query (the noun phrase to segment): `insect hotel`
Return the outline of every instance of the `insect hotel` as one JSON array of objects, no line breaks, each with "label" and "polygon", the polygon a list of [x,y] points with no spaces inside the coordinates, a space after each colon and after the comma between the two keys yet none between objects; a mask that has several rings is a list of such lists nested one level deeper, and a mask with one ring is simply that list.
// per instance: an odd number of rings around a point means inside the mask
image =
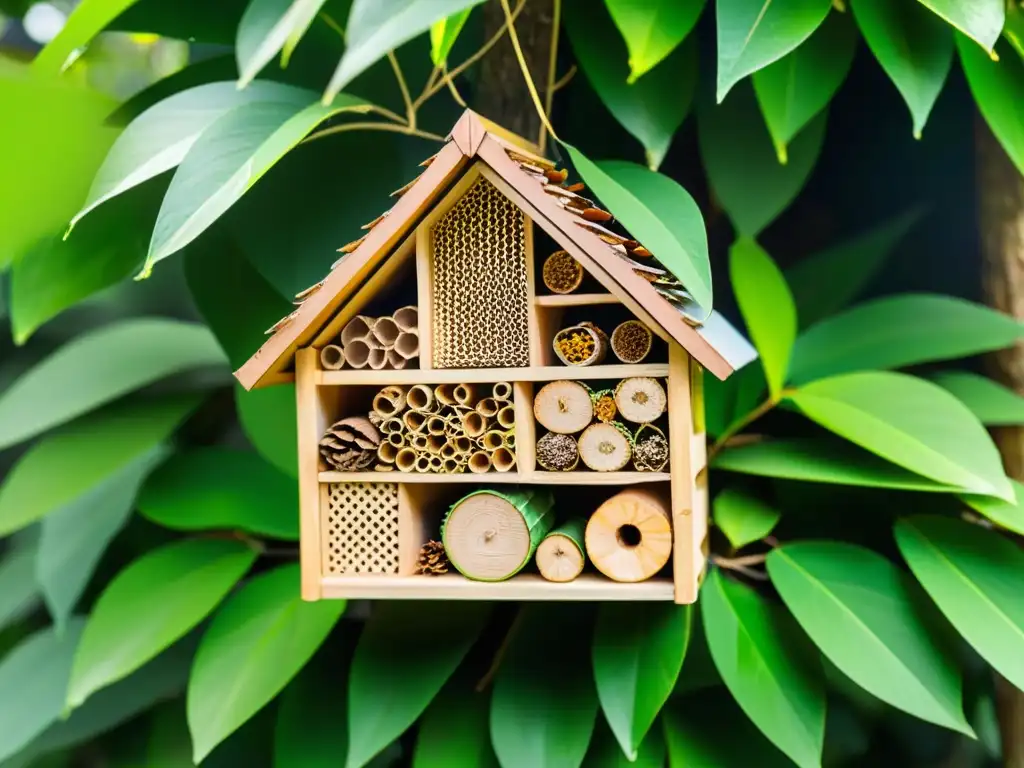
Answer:
[{"label": "insect hotel", "polygon": [[467,111],[418,177],[393,194],[394,204],[350,243],[325,279],[297,296],[298,309],[271,328],[269,340],[235,374],[247,389],[294,381],[297,393],[302,591],[304,599],[343,598],[695,601],[704,564],[708,514],[702,384],[704,370],[722,379],[755,356],[749,344],[718,314],[699,324],[688,313],[693,304],[682,285],[641,244],[616,231],[616,222],[532,144]]}]

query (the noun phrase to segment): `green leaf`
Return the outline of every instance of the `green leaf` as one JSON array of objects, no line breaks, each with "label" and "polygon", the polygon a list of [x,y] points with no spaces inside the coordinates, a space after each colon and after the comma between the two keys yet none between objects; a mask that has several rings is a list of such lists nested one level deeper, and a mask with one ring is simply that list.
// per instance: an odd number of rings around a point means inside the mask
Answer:
[{"label": "green leaf", "polygon": [[1024,689],[1024,553],[1016,543],[999,534],[954,518],[931,516],[915,516],[897,521],[895,529],[896,541],[912,572],[945,616],[978,653],[999,673],[1019,689]]},{"label": "green leaf", "polygon": [[492,747],[488,728],[489,696],[475,691],[468,677],[462,680],[457,677],[450,682],[430,704],[420,722],[412,762],[412,768],[452,768],[459,766],[478,768],[500,768]]},{"label": "green leaf", "polygon": [[384,4],[376,0],[354,0],[348,19],[345,36],[347,48],[332,76],[323,98],[323,103],[328,104],[356,77],[392,50],[428,30],[436,22],[479,4],[484,0],[394,0]]},{"label": "green leaf", "polygon": [[713,300],[706,230],[700,210],[687,191],[670,178],[635,164],[618,161],[607,161],[596,165],[571,145],[565,144],[574,166],[585,182],[633,236],[651,250],[662,265],[678,278],[706,314],[711,313]]},{"label": "green leaf", "polygon": [[106,201],[178,165],[185,157],[202,133],[224,114],[244,104],[257,103],[292,103],[298,107],[309,103],[309,93],[290,86],[264,81],[253,84],[251,88],[241,92],[233,81],[203,84],[175,94],[157,103],[135,118],[115,141],[94,179],[85,204],[69,223],[72,228],[88,213]]},{"label": "green leaf", "polygon": [[274,734],[274,768],[337,768],[348,749],[346,696],[337,694],[347,689],[349,657],[338,654],[332,646],[318,653],[288,685],[280,697]]},{"label": "green leaf", "polygon": [[719,569],[714,569],[702,590],[700,602],[707,641],[717,669],[739,705],[764,735],[799,766],[820,766],[825,724],[825,695],[823,674],[815,651],[792,619],[784,611],[761,598],[753,589],[724,577]]},{"label": "green leaf", "polygon": [[825,109],[847,76],[853,61],[857,40],[856,29],[846,14],[832,13],[806,42],[776,62],[754,73],[753,84],[757,98],[781,163],[788,162],[787,146],[814,117]]},{"label": "green leaf", "polygon": [[689,43],[679,46],[662,62],[633,84],[626,83],[629,71],[623,44],[611,21],[599,4],[576,0],[564,4],[563,9],[566,29],[578,63],[596,93],[614,118],[643,145],[649,167],[656,170],[663,161],[675,134],[690,111],[698,76],[697,45]]},{"label": "green leaf", "polygon": [[174,697],[184,690],[195,644],[190,638],[178,643],[128,677],[91,697],[87,703],[72,712],[67,719],[57,722],[8,763],[4,763],[4,768],[28,768],[38,756],[54,752],[90,740],[135,717],[154,706],[157,702]]},{"label": "green leaf", "polygon": [[972,0],[968,3],[958,0],[920,0],[920,2],[950,24],[975,41],[987,51],[992,50],[1003,29],[1006,13],[1004,0]]},{"label": "green leaf", "polygon": [[101,557],[114,537],[127,522],[132,512],[136,494],[145,477],[166,454],[166,449],[159,446],[140,456],[102,480],[99,484],[43,519],[35,570],[36,577],[58,630],[63,628],[88,584]]},{"label": "green leaf", "polygon": [[[834,246],[805,258],[785,271],[785,276],[793,294],[801,327],[807,327],[840,310],[861,294],[866,286],[877,276],[886,260],[914,226],[922,219],[922,209],[912,209]],[[828,284],[828,290],[821,290],[821,284]]]},{"label": "green leaf", "polygon": [[[402,733],[418,718],[454,671],[475,641],[490,615],[490,605],[468,602],[435,603],[433,602],[377,602],[360,638],[353,657],[348,692],[348,723],[350,743],[346,768],[360,768]],[[430,633],[409,632],[411,626],[432,626]]]},{"label": "green leaf", "polygon": [[492,744],[502,766],[529,766],[537,768],[577,768],[584,760],[597,717],[598,701],[587,656],[580,651],[592,626],[585,606],[575,604],[531,603],[521,608],[509,647],[495,680],[490,711],[490,730]]},{"label": "green leaf", "polygon": [[962,711],[960,675],[948,639],[948,630],[917,584],[882,556],[854,545],[836,542],[807,542],[787,545],[772,551],[767,558],[768,573],[784,602],[823,654],[848,677],[873,695],[911,715],[972,736]]},{"label": "green leaf", "polygon": [[54,75],[60,74],[70,62],[69,60],[76,50],[88,45],[96,35],[121,14],[137,2],[137,0],[82,0],[70,14],[61,30],[36,56],[32,64],[33,69],[37,74]]},{"label": "green leaf", "polygon": [[920,137],[928,117],[949,73],[954,51],[953,33],[946,24],[929,12],[916,0],[852,0],[851,5],[854,17],[869,47],[883,69],[899,90],[911,113],[915,139]]},{"label": "green leaf", "polygon": [[149,276],[154,264],[185,247],[216,221],[284,155],[292,149],[322,121],[346,111],[367,112],[373,107],[357,97],[341,94],[329,107],[316,103],[301,108],[294,102],[258,102],[246,104],[229,111],[209,126],[193,144],[172,179],[157,219],[141,277]]},{"label": "green leaf", "polygon": [[908,375],[886,372],[864,372],[837,376],[816,381],[793,392],[789,397],[806,416],[846,439],[898,465],[936,481],[956,486],[961,490],[1013,500],[1013,492],[1003,471],[999,453],[985,429],[962,403],[937,385]]},{"label": "green leaf", "polygon": [[224,356],[211,333],[204,326],[168,319],[136,318],[121,321],[81,334],[30,369],[0,394],[0,449],[12,446],[168,376],[197,368],[224,365]]},{"label": "green leaf", "polygon": [[830,0],[782,0],[774,3],[770,0],[718,0],[716,8],[718,60],[717,89],[717,100],[720,104],[733,86],[743,78],[781,58],[805,41],[823,21],[831,8]]},{"label": "green leaf", "polygon": [[723,450],[712,461],[713,468],[758,476],[855,486],[948,493],[956,487],[939,483],[890,463],[866,451],[836,439],[804,439],[768,440]]},{"label": "green leaf", "polygon": [[641,4],[626,0],[605,0],[605,4],[625,42],[629,53],[629,72],[628,83],[632,84],[668,57],[683,41],[695,26],[704,8],[705,0],[693,0],[683,3],[672,0],[655,0]]},{"label": "green leaf", "polygon": [[752,238],[742,236],[730,249],[730,277],[739,307],[748,330],[758,351],[773,401],[778,399],[787,377],[790,359],[797,332],[797,316],[793,297],[782,273],[767,252]]},{"label": "green leaf", "polygon": [[688,646],[691,628],[691,611],[689,606],[647,603],[604,603],[600,608],[594,634],[592,657],[597,694],[608,723],[628,760],[636,760],[640,746],[675,686]]},{"label": "green leaf", "polygon": [[986,377],[964,371],[945,371],[932,376],[931,380],[960,399],[985,426],[1024,426],[1024,397]]},{"label": "green leaf", "polygon": [[299,565],[288,565],[263,574],[247,583],[219,609],[203,637],[196,655],[189,683],[187,703],[188,719],[194,747],[194,760],[197,765],[221,742],[277,695],[302,668],[329,634],[346,607],[346,601],[326,600],[308,603],[301,600]]},{"label": "green leaf", "polygon": [[778,162],[771,138],[759,113],[752,88],[745,86],[736,89],[723,104],[716,106],[698,102],[698,134],[701,156],[712,190],[740,235],[755,237],[778,217],[792,202],[808,180],[815,165],[824,140],[827,112],[823,111],[793,140],[788,149],[788,161],[784,166]]},{"label": "green leaf", "polygon": [[1024,58],[1024,9],[1012,3],[1006,4],[1006,16],[1003,34],[1012,47]]},{"label": "green leaf", "polygon": [[971,91],[978,108],[992,132],[1018,169],[1024,174],[1024,59],[1012,53],[1006,45],[996,46],[1000,61],[994,61],[974,44],[959,35],[957,41],[960,59]]},{"label": "green leaf", "polygon": [[753,725],[723,689],[704,691],[700,695],[673,700],[662,713],[670,766],[689,768],[723,768],[735,766],[755,766],[759,768],[792,768],[793,763],[775,748]]},{"label": "green leaf", "polygon": [[1000,499],[993,498],[988,496],[964,495],[960,497],[966,504],[992,521],[1006,529],[1024,536],[1024,485],[1014,479],[1010,479],[1010,483],[1013,489],[1015,498],[1013,503]]},{"label": "green leaf", "polygon": [[281,51],[282,57],[282,67],[286,67],[291,54],[327,0],[251,0],[239,24],[235,47],[239,73],[238,88],[245,88],[253,82],[261,70]]},{"label": "green leaf", "polygon": [[449,55],[459,35],[470,15],[472,8],[470,7],[438,21],[430,27],[431,59],[435,66],[443,66],[446,62]]},{"label": "green leaf", "polygon": [[23,454],[8,474],[0,491],[0,535],[19,529],[75,502],[96,489],[152,451],[165,440],[197,404],[197,397],[179,396],[150,401],[143,400],[118,404],[80,419],[39,441]]},{"label": "green leaf", "polygon": [[0,731],[0,761],[4,761],[24,748],[61,717],[64,706],[64,698],[75,650],[81,634],[83,622],[75,619],[62,634],[52,627],[33,633],[0,660],[0,690],[6,693],[0,700],[0,721],[5,725]]},{"label": "green leaf", "polygon": [[116,575],[98,599],[88,620],[75,660],[67,697],[68,707],[78,707],[93,693],[127,676],[184,635],[209,614],[253,564],[257,554],[242,542],[228,540],[198,539],[176,542],[145,554]]},{"label": "green leaf", "polygon": [[878,299],[857,306],[820,322],[803,333],[796,342],[791,369],[791,380],[796,383],[808,382],[826,376],[860,370],[897,368],[929,362],[958,358],[1009,347],[1024,337],[1024,325],[1003,313],[953,297],[923,294],[905,294]]},{"label": "green leaf", "polygon": [[663,730],[659,723],[655,723],[640,745],[635,761],[629,761],[608,725],[598,717],[598,722],[586,756],[583,763],[583,768],[665,768],[667,753]]},{"label": "green leaf", "polygon": [[280,385],[248,391],[239,386],[235,387],[236,407],[242,429],[259,454],[279,469],[292,477],[298,477],[297,456],[297,433],[295,395],[294,385]]},{"label": "green leaf", "polygon": [[280,539],[297,540],[299,536],[297,503],[298,494],[296,481],[265,462],[256,454],[227,448],[209,447],[176,454],[149,476],[138,499],[139,510],[149,519],[171,529],[189,531],[217,529],[236,529]]},{"label": "green leaf", "polygon": [[36,607],[40,598],[40,588],[35,579],[35,558],[37,550],[36,536],[32,536],[29,541],[21,541],[30,537],[21,536],[12,539],[0,560],[0,630],[19,620]]},{"label": "green leaf", "polygon": [[249,262],[234,241],[227,237],[206,237],[185,250],[185,274],[189,289],[197,308],[225,351],[233,368],[237,369],[267,340],[263,332],[294,309]]},{"label": "green leaf", "polygon": [[713,503],[713,517],[715,525],[720,529],[729,541],[733,548],[738,549],[762,539],[771,533],[781,517],[781,513],[758,497],[736,488],[727,488],[715,497]]}]

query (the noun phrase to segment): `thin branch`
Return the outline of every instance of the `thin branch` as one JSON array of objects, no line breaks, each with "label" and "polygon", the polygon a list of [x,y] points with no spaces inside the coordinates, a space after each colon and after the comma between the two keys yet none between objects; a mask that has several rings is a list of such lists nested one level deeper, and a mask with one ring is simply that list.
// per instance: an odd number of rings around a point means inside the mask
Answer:
[{"label": "thin branch", "polygon": [[345,41],[345,32],[343,28],[331,15],[326,12],[320,12],[318,15],[325,24],[339,35],[343,42]]},{"label": "thin branch", "polygon": [[541,101],[521,47],[514,25],[514,20],[507,0],[500,0],[506,19],[509,37],[538,115],[544,128],[557,140],[557,135],[553,129]]},{"label": "thin branch", "polygon": [[[449,78],[454,79],[488,53],[500,40],[509,26],[507,20],[482,47],[460,64],[448,72]],[[417,109],[428,99],[445,87],[444,83],[430,82],[428,79],[428,84],[413,103]],[[520,0],[512,13],[513,20],[517,17],[525,5],[526,0]]]},{"label": "thin branch", "polygon": [[416,129],[416,108],[413,103],[409,89],[400,65],[393,51],[389,51],[387,56],[392,68],[399,86],[406,109],[406,121],[410,129]]},{"label": "thin branch", "polygon": [[731,423],[709,449],[707,459],[709,464],[714,458],[736,434],[770,411],[787,395],[788,391],[784,390],[777,399],[771,399],[767,400],[754,409]]},{"label": "thin branch", "polygon": [[557,92],[567,86],[577,73],[578,69],[574,63],[562,78],[559,79],[551,85],[551,92],[553,93]]},{"label": "thin branch", "polygon": [[469,108],[466,102],[458,91],[454,81],[450,76],[447,70],[447,66],[444,64],[443,69],[442,76],[454,100],[463,108]]},{"label": "thin branch", "polygon": [[334,134],[355,130],[375,130],[398,133],[409,135],[432,140],[443,143],[445,138],[440,135],[417,129],[405,125],[390,123],[382,123],[363,122],[361,123],[351,123],[330,127],[306,137],[301,143],[307,143]]},{"label": "thin branch", "polygon": [[[561,10],[561,0],[553,0],[553,15],[551,41],[549,49],[549,57],[545,96],[544,111],[549,120],[551,115],[554,95],[554,83],[556,76]],[[541,156],[545,153],[547,140],[546,121],[540,128],[538,144]]]},{"label": "thin branch", "polygon": [[711,562],[717,566],[740,573],[753,580],[760,581],[769,581],[767,573],[754,569],[742,564],[737,564],[727,558],[723,558],[715,555],[710,555]]},{"label": "thin branch", "polygon": [[749,555],[733,558],[728,558],[717,555],[712,556],[713,562],[717,565],[726,568],[734,569],[738,567],[746,567],[758,565],[762,565],[766,559],[766,553]]}]

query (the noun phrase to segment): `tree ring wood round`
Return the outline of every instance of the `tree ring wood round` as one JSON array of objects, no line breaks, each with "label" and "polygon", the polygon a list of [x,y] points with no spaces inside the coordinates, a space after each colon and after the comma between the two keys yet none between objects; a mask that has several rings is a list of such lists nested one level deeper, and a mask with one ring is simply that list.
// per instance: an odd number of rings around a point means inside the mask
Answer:
[{"label": "tree ring wood round", "polygon": [[588,390],[581,384],[574,381],[563,380],[547,383],[536,395],[534,402],[534,414],[537,421],[551,432],[562,434],[571,434],[583,430],[594,418],[593,404]]},{"label": "tree ring wood round", "polygon": [[450,512],[444,526],[444,543],[449,559],[459,572],[469,578],[486,581],[496,581],[506,579],[520,570],[531,553],[530,531],[520,511],[502,496],[484,492],[471,495],[456,504]]},{"label": "tree ring wood round", "polygon": [[616,406],[621,416],[628,421],[640,424],[649,423],[655,421],[665,412],[667,405],[667,395],[663,386],[657,379],[645,377],[631,377],[621,381],[615,390],[614,397]]},{"label": "tree ring wood round", "polygon": [[672,534],[669,504],[665,494],[647,489],[628,489],[617,494],[606,501],[593,513],[587,525],[585,535],[586,553],[599,571],[611,579],[621,582],[638,582],[652,577],[666,565],[672,552]]},{"label": "tree ring wood round", "polygon": [[579,438],[579,455],[584,464],[590,469],[600,472],[609,472],[622,470],[630,461],[632,454],[632,447],[629,439],[618,426],[611,423],[596,423],[589,426]]},{"label": "tree ring wood round", "polygon": [[545,538],[538,547],[535,558],[538,569],[542,577],[549,581],[562,583],[574,580],[582,571],[585,559],[584,555],[572,538],[566,535],[555,533]]}]

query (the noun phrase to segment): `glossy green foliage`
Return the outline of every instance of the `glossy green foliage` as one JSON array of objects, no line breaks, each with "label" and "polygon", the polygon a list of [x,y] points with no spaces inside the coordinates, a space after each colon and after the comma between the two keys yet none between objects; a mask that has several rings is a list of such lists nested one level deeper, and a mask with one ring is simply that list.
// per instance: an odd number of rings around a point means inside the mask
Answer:
[{"label": "glossy green foliage", "polygon": [[987,51],[992,51],[1003,27],[1006,15],[1006,5],[1000,0],[978,0],[968,3],[958,2],[958,0],[919,0],[927,7],[948,23],[973,39]]},{"label": "glossy green foliage", "polygon": [[701,592],[701,607],[704,627],[711,655],[722,678],[739,705],[766,737],[801,767],[820,765],[825,723],[825,695],[823,675],[816,652],[791,616],[778,606],[770,604],[749,587],[729,579],[716,569],[710,575]]},{"label": "glossy green foliage", "polygon": [[933,376],[932,381],[950,392],[963,402],[982,423],[988,426],[1017,426],[1024,425],[1024,397],[1001,385],[983,376],[965,371],[946,371]]},{"label": "glossy green foliage", "polygon": [[629,77],[626,82],[631,85],[668,57],[691,32],[700,16],[705,4],[704,0],[681,3],[670,0],[654,0],[650,2],[638,3],[633,0],[604,0],[609,12],[624,40],[628,50]]},{"label": "glossy green foliage", "polygon": [[282,66],[286,66],[293,51],[327,0],[300,0],[296,2],[277,0],[251,0],[240,22],[235,46],[239,73],[239,87],[244,88],[251,84],[265,66],[280,52]]},{"label": "glossy green foliage", "polygon": [[433,700],[420,721],[412,764],[413,768],[449,768],[454,765],[477,766],[481,768],[500,768],[492,747],[489,728],[489,693],[475,690],[474,682],[466,676],[456,676]]},{"label": "glossy green foliage", "polygon": [[[1024,174],[1024,121],[1021,116],[1024,109],[1024,61],[1007,44],[996,47],[1000,61],[994,61],[972,42],[959,35],[957,42],[961,62],[977,106],[993,133],[1017,168]],[[1020,24],[1019,29],[1024,29],[1024,24]]]},{"label": "glossy green foliage", "polygon": [[1024,485],[1012,478],[1010,482],[1014,492],[1013,502],[988,496],[970,495],[965,495],[961,497],[966,504],[1000,526],[1017,534],[1024,535]]},{"label": "glossy green foliage", "polygon": [[467,8],[435,23],[430,27],[431,53],[431,59],[435,66],[441,66],[445,64],[450,53],[473,8]]},{"label": "glossy green foliage", "polygon": [[811,542],[790,544],[772,551],[768,557],[768,572],[784,603],[823,654],[847,676],[867,691],[898,708],[938,725],[971,734],[961,703],[961,679],[947,629],[918,585],[883,557],[868,550],[837,542]]},{"label": "glossy green foliage", "polygon": [[738,549],[762,539],[770,534],[780,519],[781,513],[760,498],[737,488],[727,488],[715,497],[713,503],[713,518],[715,526],[720,529],[734,548]]},{"label": "glossy green foliage", "polygon": [[626,757],[635,760],[657,717],[675,686],[688,647],[691,629],[691,608],[669,604],[607,603],[600,608],[595,629],[592,655],[597,692],[605,718]]}]

